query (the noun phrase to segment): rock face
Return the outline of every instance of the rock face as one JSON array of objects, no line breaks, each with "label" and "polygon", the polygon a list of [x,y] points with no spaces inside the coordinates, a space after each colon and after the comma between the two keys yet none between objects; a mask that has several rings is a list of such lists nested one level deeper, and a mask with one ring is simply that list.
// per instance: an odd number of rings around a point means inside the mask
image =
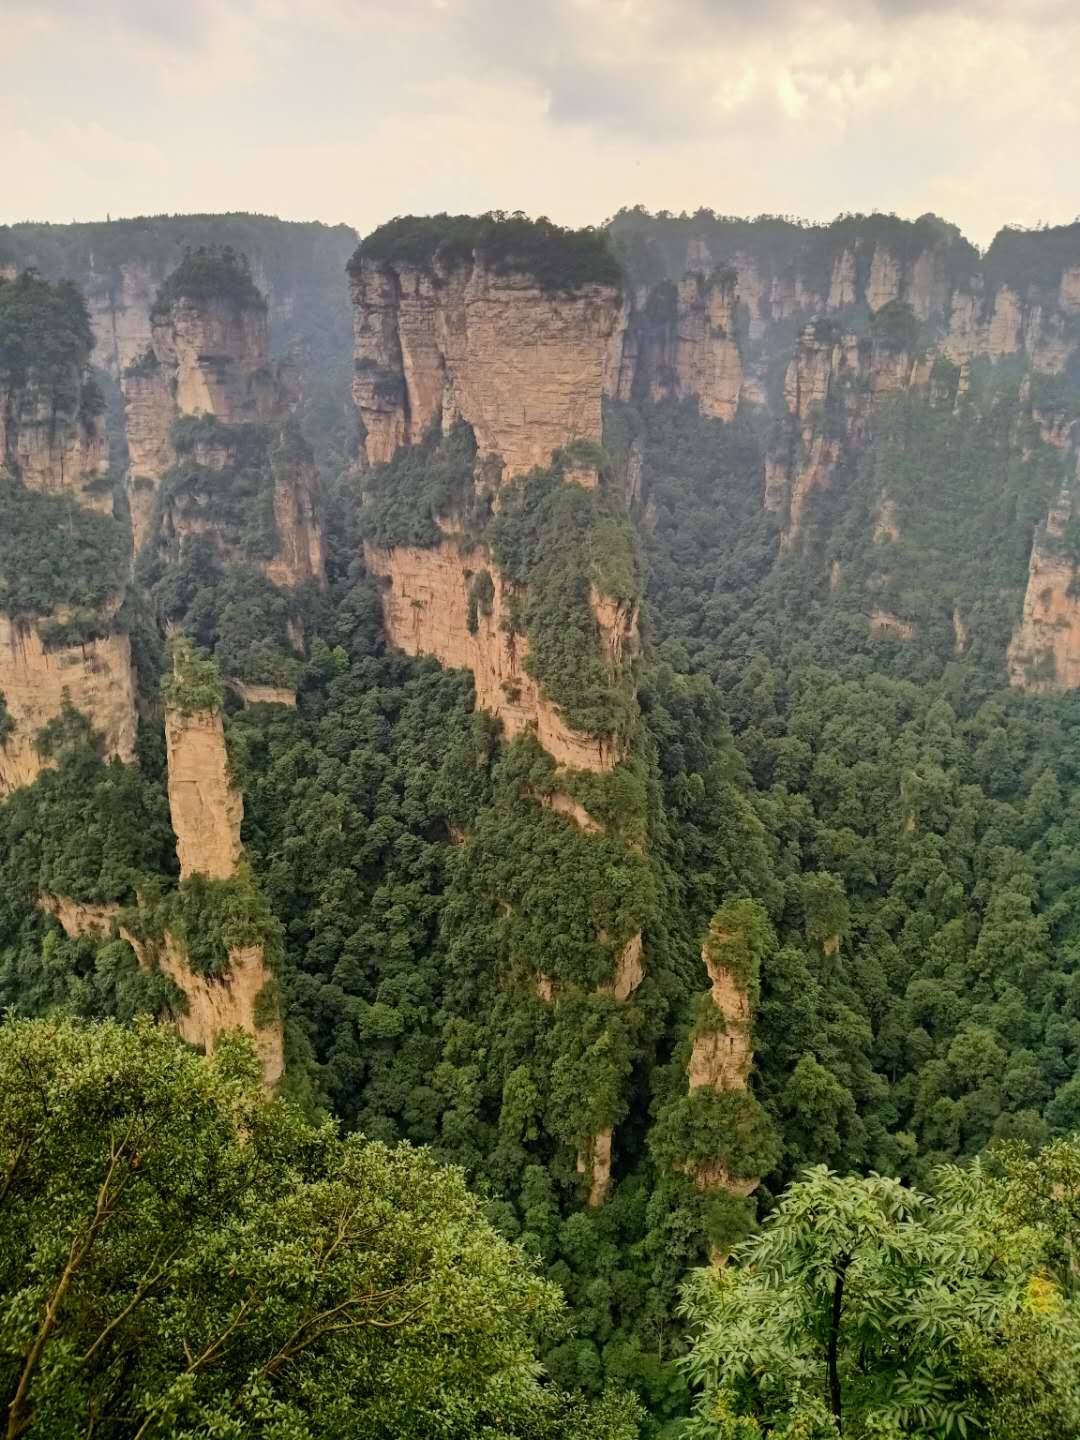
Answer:
[{"label": "rock face", "polygon": [[[485,552],[462,549],[457,538],[447,537],[435,548],[397,547],[389,551],[365,546],[367,569],[389,582],[381,594],[387,634],[396,646],[412,655],[433,655],[448,667],[470,669],[475,678],[477,705],[499,719],[508,737],[530,729],[557,763],[582,770],[603,771],[612,769],[621,756],[613,745],[572,730],[522,666],[529,649],[526,637],[508,628],[511,587],[494,573],[494,595],[489,615],[477,614],[475,634],[469,631],[469,585],[473,574],[491,564]],[[636,618],[619,618],[611,630],[604,626],[608,613],[598,619],[598,642],[622,648],[628,634],[636,633]]]},{"label": "rock face", "polygon": [[1066,530],[1074,511],[1071,494],[1064,492],[1036,537],[1032,550],[1022,618],[1008,650],[1008,672],[1011,686],[1043,694],[1058,693],[1080,687],[1080,565],[1065,549]]},{"label": "rock face", "polygon": [[729,421],[735,416],[743,384],[743,363],[736,334],[737,278],[734,269],[708,272],[688,271],[679,281],[656,292],[639,295],[624,330],[617,331],[608,363],[606,389],[617,399],[628,400],[644,395],[652,401],[696,399],[703,415]]},{"label": "rock face", "polygon": [[[234,877],[243,854],[240,834],[244,801],[230,778],[222,715],[214,708],[187,710],[169,705],[166,711],[166,745],[170,810],[180,864],[180,883],[196,875],[223,882]],[[280,1018],[260,1023],[257,1002],[272,979],[262,945],[231,946],[228,970],[222,977],[208,977],[191,969],[183,943],[167,930],[159,943],[132,941],[143,964],[155,963],[173,979],[187,998],[187,1011],[178,1021],[181,1036],[211,1053],[222,1031],[239,1028],[254,1037],[266,1085],[274,1085],[283,1072],[283,1038]]]},{"label": "rock face", "polygon": [[70,705],[88,717],[103,740],[103,755],[128,762],[134,759],[137,726],[135,689],[129,637],[121,632],[79,645],[47,649],[43,642],[40,622],[18,622],[0,614],[0,694],[14,728],[0,744],[0,796],[34,781],[48,763],[34,745],[38,732]]},{"label": "rock face", "polygon": [[588,1189],[586,1202],[589,1208],[597,1208],[603,1204],[609,1192],[612,1166],[612,1144],[613,1132],[610,1127],[606,1127],[588,1138],[577,1156],[576,1166],[577,1172],[586,1178]]},{"label": "rock face", "polygon": [[112,284],[88,287],[88,303],[95,336],[98,361],[117,376],[148,349],[151,335],[150,313],[158,288],[165,277],[161,267],[139,258],[122,262]]},{"label": "rock face", "polygon": [[229,951],[229,973],[225,979],[208,978],[190,970],[182,944],[167,931],[159,942],[139,938],[119,923],[120,907],[115,904],[91,904],[73,901],[66,897],[43,894],[38,897],[38,907],[58,920],[68,937],[107,940],[114,932],[131,945],[143,969],[160,968],[185,995],[186,1010],[176,1018],[177,1031],[185,1041],[211,1055],[223,1033],[238,1028],[252,1037],[260,1064],[264,1086],[271,1089],[282,1076],[284,1068],[282,1027],[278,1023],[259,1025],[255,1019],[259,999],[272,980],[260,946],[235,947]]},{"label": "rock face", "polygon": [[[707,1086],[718,1093],[742,1092],[747,1089],[753,1058],[751,1033],[752,1013],[746,986],[724,962],[726,945],[735,937],[713,929],[701,953],[711,984],[709,995],[710,1018],[707,1024],[699,1024],[687,1068],[689,1090]],[[722,1189],[741,1198],[750,1195],[760,1182],[755,1178],[735,1178],[718,1158],[692,1167],[689,1171],[698,1189],[705,1191]]]},{"label": "rock face", "polygon": [[[149,347],[124,372],[121,379],[129,439],[128,488],[136,551],[160,539],[175,546],[191,534],[209,534],[223,560],[239,559],[239,551],[214,513],[212,481],[204,492],[175,497],[160,515],[161,535],[151,533],[159,508],[155,499],[165,477],[182,458],[225,477],[225,471],[240,464],[247,426],[263,426],[272,434],[264,463],[272,469],[272,505],[277,541],[273,554],[257,562],[268,580],[289,589],[323,578],[322,534],[318,514],[318,474],[297,429],[288,427],[288,416],[295,399],[295,379],[291,366],[270,362],[267,307],[250,281],[240,293],[193,297],[182,293],[153,307]],[[174,439],[178,419],[206,416],[219,422],[217,433],[201,436],[181,458]]]},{"label": "rock face", "polygon": [[355,354],[354,399],[366,432],[365,448],[369,464],[388,462],[401,444],[416,444],[436,422],[447,429],[461,416],[473,426],[481,459],[498,465],[504,480],[550,463],[552,452],[573,440],[601,441],[601,407],[607,351],[620,319],[618,296],[611,286],[589,285],[571,295],[548,295],[528,274],[496,274],[477,258],[445,268],[437,259],[431,271],[404,264],[362,258],[353,276]]},{"label": "rock face", "polygon": [[159,363],[170,373],[177,411],[181,415],[211,414],[227,424],[270,419],[279,407],[276,378],[268,363],[269,343],[265,304],[238,303],[231,298],[193,299],[182,295],[164,310],[154,312],[152,324],[152,350]]},{"label": "rock face", "polygon": [[[77,336],[80,302],[28,274],[7,283],[20,298],[14,322],[24,362],[0,376],[0,476],[20,490],[67,498],[81,509],[97,512],[99,535],[115,524],[101,396],[89,375],[89,340]],[[0,796],[34,781],[47,763],[37,747],[38,732],[71,706],[85,715],[99,735],[104,758],[133,759],[136,730],[136,701],[129,637],[117,624],[121,592],[77,611],[70,603],[37,614],[0,614]],[[78,644],[64,643],[56,628],[77,621],[75,629],[97,637]],[[40,573],[43,564],[31,550],[16,562]],[[55,307],[64,307],[65,323],[57,328]],[[30,548],[37,542],[33,531],[23,537]]]},{"label": "rock face", "polygon": [[243,799],[230,780],[222,717],[217,710],[186,711],[169,708],[166,713],[166,737],[169,799],[182,880],[198,873],[213,879],[227,879],[234,874],[242,853],[240,831],[243,815]]},{"label": "rock face", "polygon": [[814,492],[830,488],[838,468],[861,444],[874,403],[929,380],[930,364],[891,339],[860,339],[840,334],[830,321],[813,321],[801,331],[796,352],[786,368],[783,393],[788,419],[766,457],[764,507],[785,517],[782,545],[792,545],[801,533],[807,503]]},{"label": "rock face", "polygon": [[177,1021],[178,1031],[184,1040],[210,1054],[223,1033],[237,1028],[252,1037],[260,1063],[263,1083],[271,1089],[282,1076],[284,1068],[282,1027],[278,1021],[259,1026],[256,1020],[259,998],[272,980],[261,946],[230,948],[228,975],[221,979],[206,977],[191,970],[182,947],[168,931],[161,946],[134,945],[144,965],[153,961],[184,991],[188,1009]]},{"label": "rock face", "polygon": [[108,480],[109,462],[108,447],[100,414],[87,413],[84,407],[87,383],[77,370],[72,374],[66,404],[52,391],[31,382],[21,387],[0,388],[0,469],[5,467],[29,489],[37,492],[69,494],[85,507],[110,515],[114,505]]}]

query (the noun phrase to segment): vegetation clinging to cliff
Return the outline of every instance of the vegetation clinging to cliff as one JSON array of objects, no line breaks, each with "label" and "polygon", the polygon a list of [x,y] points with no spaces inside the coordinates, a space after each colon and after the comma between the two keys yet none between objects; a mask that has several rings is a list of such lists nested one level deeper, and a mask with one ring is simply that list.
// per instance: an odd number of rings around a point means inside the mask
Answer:
[{"label": "vegetation clinging to cliff", "polygon": [[89,360],[94,340],[84,299],[76,287],[66,280],[51,284],[39,278],[34,270],[27,270],[11,281],[0,280],[0,389],[18,390],[31,385],[42,387],[53,410],[73,408],[78,400],[85,368]]},{"label": "vegetation clinging to cliff", "polygon": [[226,301],[237,310],[251,309],[266,310],[266,302],[252,278],[250,264],[246,255],[226,245],[202,245],[185,253],[184,259],[160,287],[151,312],[151,319],[164,315],[177,300],[184,299],[200,302]]},{"label": "vegetation clinging to cliff", "polygon": [[0,470],[0,593],[0,612],[17,617],[43,616],[60,607],[95,610],[116,599],[122,591],[128,567],[130,543],[124,527],[116,518],[83,508],[71,495],[33,492]]},{"label": "vegetation clinging to cliff", "polygon": [[559,456],[550,470],[532,472],[522,483],[507,490],[485,536],[504,578],[523,587],[522,623],[530,644],[524,665],[562,711],[568,724],[598,738],[629,737],[635,712],[630,654],[618,668],[602,653],[598,623],[592,604],[593,590],[628,611],[635,609],[640,593],[640,565],[634,534],[620,497],[615,496],[608,481],[592,491],[564,480],[564,470],[574,465],[573,449]]},{"label": "vegetation clinging to cliff", "polygon": [[471,426],[460,420],[443,436],[435,423],[419,445],[400,447],[392,459],[365,476],[364,487],[365,503],[359,515],[363,536],[378,547],[410,546],[431,547],[438,544],[443,534],[437,519],[450,517],[470,524],[474,497],[472,480],[477,447]]},{"label": "vegetation clinging to cliff", "polygon": [[437,264],[449,268],[470,262],[474,254],[496,274],[522,273],[531,277],[548,293],[572,292],[591,283],[621,288],[622,272],[603,229],[591,227],[576,230],[557,225],[545,217],[533,220],[522,214],[496,211],[477,216],[441,214],[427,217],[402,216],[376,229],[363,240],[349,263],[350,274],[357,275],[363,259],[405,264],[430,271]]}]

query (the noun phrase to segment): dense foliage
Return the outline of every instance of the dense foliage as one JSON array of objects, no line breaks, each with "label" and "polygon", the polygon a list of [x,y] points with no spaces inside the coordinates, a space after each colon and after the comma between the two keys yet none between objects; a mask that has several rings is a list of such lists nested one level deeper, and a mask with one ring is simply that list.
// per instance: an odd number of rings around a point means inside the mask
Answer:
[{"label": "dense foliage", "polygon": [[470,263],[475,255],[496,274],[524,273],[549,293],[572,292],[592,283],[621,287],[622,273],[604,230],[590,227],[575,230],[555,224],[545,217],[533,220],[520,213],[492,212],[479,216],[441,214],[427,217],[402,216],[377,228],[362,241],[349,264],[350,273],[357,275],[362,259],[396,263],[429,270],[437,265],[448,269]]},{"label": "dense foliage", "polygon": [[249,260],[245,254],[226,244],[221,246],[206,245],[187,251],[180,263],[168,276],[158,291],[151,313],[152,319],[166,313],[177,300],[187,300],[198,303],[226,302],[236,310],[266,310],[266,301],[252,278]]},{"label": "dense foliage", "polygon": [[664,211],[653,214],[640,206],[622,209],[606,223],[617,254],[635,283],[653,284],[666,278],[679,279],[687,267],[689,243],[703,244],[715,265],[730,263],[736,254],[753,255],[764,274],[801,280],[811,292],[827,298],[835,260],[846,249],[855,257],[857,272],[865,283],[875,245],[884,245],[897,260],[911,259],[930,248],[938,250],[950,276],[965,280],[979,270],[979,252],[950,224],[930,213],[910,222],[891,214],[845,214],[826,225],[809,223],[792,216],[762,215],[752,219],[718,214],[706,208],[676,216]]},{"label": "dense foliage", "polygon": [[253,1054],[239,1042],[223,1044],[211,1064],[160,1029],[17,1021],[0,1029],[0,1163],[4,1176],[0,1229],[0,1383],[10,1436],[86,1433],[104,1437],[285,1436],[296,1437],[417,1436],[627,1440],[636,1430],[633,1406],[613,1396],[590,1408],[539,1382],[535,1362],[536,1340],[565,1324],[556,1289],[537,1277],[523,1254],[495,1236],[456,1172],[438,1167],[419,1151],[340,1137],[332,1123],[311,1127],[289,1106],[261,1095]]},{"label": "dense foliage", "polygon": [[[88,509],[71,495],[28,490],[21,482],[0,472],[0,508],[4,522],[0,529],[0,612],[17,617],[47,616],[59,607],[94,612],[120,596],[130,563],[130,539],[123,524],[112,516]],[[53,642],[64,643],[67,638],[61,631]]]},{"label": "dense foliage", "polygon": [[[928,387],[889,401],[842,389],[806,422],[788,422],[780,393],[797,319],[760,353],[769,408],[746,405],[728,426],[674,403],[609,406],[602,449],[573,447],[490,502],[468,426],[433,435],[362,479],[342,470],[326,489],[327,591],[288,595],[266,580],[275,438],[261,428],[185,420],[161,505],[193,523],[144,555],[139,570],[159,625],[181,625],[214,668],[200,673],[225,716],[231,769],[244,793],[244,843],[251,865],[232,882],[176,884],[155,720],[144,727],[140,769],[104,765],[71,721],[56,738],[58,769],[0,806],[0,1000],[38,1014],[63,1006],[83,1015],[161,1013],[172,1001],[121,940],[71,941],[36,906],[41,892],[121,905],[144,935],[182,932],[202,973],[223,974],[229,945],[250,937],[270,946],[287,1019],[290,1076],[310,1102],[376,1142],[426,1144],[437,1161],[460,1165],[493,1226],[520,1243],[570,1298],[576,1329],[541,1338],[543,1360],[557,1385],[600,1393],[613,1378],[647,1400],[651,1434],[675,1434],[690,1401],[677,1299],[687,1268],[734,1251],[809,1164],[893,1178],[833,1183],[815,1246],[854,1214],[878,1236],[911,1225],[917,1256],[944,1268],[948,1319],[973,1301],[991,1318],[981,1335],[942,1324],[924,1399],[953,1406],[932,1435],[963,1414],[1000,1440],[1039,1406],[1005,1382],[1012,1354],[1051,1394],[1054,1369],[1040,1317],[1014,1305],[1012,1256],[986,1252],[982,1181],[934,1171],[1018,1138],[1037,1145],[1080,1126],[1079,702],[1009,689],[1004,654],[1021,609],[1032,538],[1069,473],[1051,434],[1078,411],[1070,375],[1028,377],[1019,363],[934,365]],[[509,744],[475,707],[471,677],[389,652],[360,544],[434,546],[444,519],[476,556],[467,580],[470,629],[500,609],[507,644],[526,636],[530,671],[573,726],[623,742],[625,757],[609,775],[566,772],[527,734]],[[761,1270],[737,1302],[775,1304],[774,1326],[739,1332],[777,1364],[732,1400],[718,1433],[743,1440],[770,1423],[831,1425],[829,1385],[802,1416],[798,1377],[820,1363],[820,1297],[770,1262],[766,1227]],[[849,1431],[890,1435],[883,1412],[916,1383],[881,1335],[899,1273],[884,1241],[866,1271],[877,1286],[871,1318],[835,1359],[854,1410]],[[852,245],[864,270],[873,238],[903,254],[930,238],[961,269],[968,250],[941,222],[852,217],[823,232],[769,220],[775,263],[822,282],[839,247]],[[762,471],[783,442],[799,462],[806,431],[841,439],[858,408],[858,442],[806,507],[798,540],[780,548],[786,516],[763,511]],[[755,1052],[748,1089],[687,1088],[694,1043],[723,1033],[701,952],[744,994]],[[483,228],[442,219],[387,226],[362,253],[436,266],[472,251]],[[676,273],[696,224],[638,216],[612,226],[661,275]],[[920,348],[928,334],[905,305],[847,315],[870,354]],[[641,648],[620,671],[604,659],[595,597],[641,612]],[[490,263],[511,269],[552,237],[492,221]],[[148,603],[137,599],[142,694],[156,695],[161,661]],[[242,705],[218,678],[295,686],[298,706]],[[592,1160],[609,1129],[615,1133],[605,1203],[589,1206]],[[616,999],[612,978],[641,935],[645,977]],[[711,217],[716,259],[757,232]],[[1062,1231],[1039,1263],[1070,1265],[1074,1240]],[[1055,1192],[1044,1187],[1022,1213],[1044,1223]],[[580,469],[598,473],[596,489],[565,482]]]},{"label": "dense foliage", "polygon": [[77,287],[68,281],[50,284],[28,268],[11,281],[0,280],[0,388],[12,391],[32,387],[40,392],[52,412],[74,409],[78,401],[83,375],[94,343],[85,302]]},{"label": "dense foliage", "polygon": [[[749,1440],[761,1434],[827,1440],[840,1435],[866,1437],[1073,1437],[1080,1433],[1080,1314],[1044,1268],[1053,1236],[1047,1227],[1018,1228],[1016,1220],[1061,1165],[1052,1161],[1015,1164],[1010,1183],[993,1183],[981,1169],[944,1168],[934,1175],[934,1192],[927,1196],[882,1176],[842,1178],[818,1166],[786,1192],[759,1235],[738,1247],[729,1269],[699,1271],[688,1286],[685,1307],[699,1333],[686,1367],[703,1387],[688,1434],[703,1440]],[[1075,1181],[1076,1142],[1066,1151]]]}]

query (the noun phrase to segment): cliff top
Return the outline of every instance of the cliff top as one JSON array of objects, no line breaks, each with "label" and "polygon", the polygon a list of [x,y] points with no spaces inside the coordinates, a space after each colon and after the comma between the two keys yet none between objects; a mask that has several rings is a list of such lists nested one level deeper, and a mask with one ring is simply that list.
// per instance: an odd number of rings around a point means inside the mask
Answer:
[{"label": "cliff top", "polygon": [[229,302],[237,309],[267,309],[266,301],[253,281],[247,257],[229,245],[219,246],[201,246],[187,253],[179,265],[167,278],[159,290],[151,311],[151,319],[163,314],[178,300],[183,299],[199,302],[222,300]]},{"label": "cliff top", "polygon": [[76,287],[65,280],[53,285],[39,278],[33,270],[26,270],[13,281],[0,280],[0,376],[5,384],[20,388],[32,380],[55,391],[77,388],[80,376],[89,359],[94,340],[84,299]]},{"label": "cliff top", "polygon": [[979,269],[979,252],[955,226],[930,213],[911,221],[889,213],[843,214],[827,224],[815,224],[796,217],[764,214],[753,218],[724,215],[703,207],[692,214],[651,213],[641,206],[622,209],[606,223],[624,265],[637,283],[653,283],[667,276],[679,276],[685,268],[688,242],[702,239],[716,261],[743,251],[776,274],[792,270],[826,289],[833,260],[844,249],[866,254],[880,244],[902,262],[934,247],[945,252],[951,265],[962,274]]},{"label": "cliff top", "polygon": [[569,293],[591,283],[621,288],[623,273],[604,229],[589,227],[575,230],[557,225],[545,217],[533,220],[520,213],[491,212],[478,216],[440,214],[426,217],[408,216],[396,218],[372,232],[360,244],[349,263],[349,273],[355,277],[364,259],[432,269],[437,261],[447,268],[468,263],[475,255],[496,274],[523,273],[533,276],[544,291]]},{"label": "cliff top", "polygon": [[70,223],[22,222],[0,228],[0,264],[36,265],[45,273],[99,277],[105,284],[116,279],[125,264],[143,262],[163,270],[176,263],[187,250],[214,244],[229,244],[260,262],[271,277],[310,264],[313,252],[325,257],[329,268],[336,273],[357,241],[356,231],[348,225],[328,225],[318,221],[296,222],[254,213],[236,212],[216,214],[162,215]]}]

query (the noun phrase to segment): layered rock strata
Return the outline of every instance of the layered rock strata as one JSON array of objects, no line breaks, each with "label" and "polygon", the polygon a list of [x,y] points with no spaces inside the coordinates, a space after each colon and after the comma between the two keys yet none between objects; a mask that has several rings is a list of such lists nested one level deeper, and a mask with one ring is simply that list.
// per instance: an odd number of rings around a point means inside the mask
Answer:
[{"label": "layered rock strata", "polygon": [[736,332],[738,296],[735,270],[729,269],[709,272],[688,271],[680,280],[652,292],[643,291],[636,295],[625,325],[615,332],[607,363],[606,390],[612,397],[626,401],[641,397],[654,401],[695,399],[703,415],[728,421],[735,417],[743,384],[743,363]]},{"label": "layered rock strata", "polygon": [[[0,796],[34,781],[48,762],[38,749],[38,733],[70,706],[84,714],[100,737],[102,757],[130,761],[135,754],[136,698],[129,637],[116,620],[123,597],[118,593],[85,609],[66,604],[37,614],[0,612]],[[99,530],[113,523],[113,497],[100,393],[89,375],[89,344],[73,338],[79,297],[65,297],[30,275],[5,283],[23,287],[22,309],[35,318],[21,338],[26,363],[18,370],[0,374],[0,475],[25,491],[67,498],[77,507],[100,515]],[[47,347],[40,337],[55,324],[54,309],[58,302],[72,309],[65,332],[52,335]],[[33,552],[36,534],[24,537],[29,550],[16,563],[42,569]],[[64,627],[94,636],[79,643],[65,643]]]},{"label": "layered rock strata", "polygon": [[[712,934],[701,951],[711,984],[708,1000],[710,1015],[708,1023],[699,1023],[687,1067],[689,1091],[707,1086],[718,1094],[746,1091],[753,1062],[751,1005],[746,986],[724,962],[725,943],[733,938],[721,932]],[[736,1178],[718,1157],[688,1168],[697,1188],[704,1191],[722,1189],[738,1197],[750,1196],[760,1181],[756,1178]]]},{"label": "layered rock strata", "polygon": [[[150,345],[122,374],[129,443],[128,487],[136,550],[160,539],[175,548],[191,535],[209,534],[224,561],[240,559],[240,552],[214,514],[213,480],[207,480],[206,494],[175,498],[163,509],[155,500],[163,482],[181,458],[221,476],[241,462],[246,426],[265,426],[273,436],[264,464],[272,469],[272,507],[276,542],[273,554],[256,562],[271,583],[287,589],[323,578],[322,534],[318,514],[318,475],[297,431],[288,436],[284,428],[296,397],[293,367],[270,361],[267,307],[251,283],[238,294],[193,297],[184,294],[158,301],[151,313]],[[201,434],[182,458],[177,451],[176,422],[187,417],[213,417],[218,430]],[[160,517],[161,534],[152,534],[154,516]]]},{"label": "layered rock strata", "polygon": [[259,1000],[270,980],[260,946],[230,948],[228,977],[224,980],[205,977],[192,971],[180,943],[167,931],[159,942],[139,937],[119,922],[119,905],[76,902],[66,897],[43,894],[38,897],[38,907],[55,918],[70,938],[86,937],[103,942],[115,933],[131,946],[143,970],[161,969],[185,995],[186,1009],[175,1019],[178,1032],[185,1041],[211,1055],[223,1033],[238,1029],[252,1036],[264,1084],[271,1089],[281,1077],[284,1067],[282,1030],[279,1024],[258,1025],[254,1020]]},{"label": "layered rock strata", "polygon": [[872,405],[887,397],[929,382],[930,366],[928,360],[891,341],[842,336],[830,322],[814,321],[802,329],[795,354],[786,368],[783,395],[787,418],[781,435],[765,458],[764,507],[784,517],[782,545],[794,544],[802,531],[806,507],[813,493],[830,488],[839,467],[863,440]]},{"label": "layered rock strata", "polygon": [[1010,685],[1039,694],[1059,693],[1080,687],[1080,559],[1068,549],[1067,535],[1074,512],[1074,501],[1070,489],[1062,493],[1043,527],[1037,532],[1032,549],[1022,617],[1009,646],[1007,662]]},{"label": "layered rock strata", "polygon": [[43,642],[41,621],[15,621],[0,613],[0,694],[12,727],[0,743],[0,796],[33,782],[49,763],[37,748],[38,733],[69,706],[85,715],[101,738],[103,756],[129,762],[134,759],[137,727],[136,692],[128,634],[119,631],[83,644],[50,648]]},{"label": "layered rock strata", "polygon": [[215,709],[186,710],[169,707],[166,712],[166,744],[169,800],[182,880],[199,873],[213,879],[228,879],[234,874],[242,853],[240,834],[244,804],[230,777],[221,713]]},{"label": "layered rock strata", "polygon": [[491,462],[505,480],[550,463],[553,452],[574,439],[598,443],[601,438],[603,381],[608,348],[620,320],[619,299],[613,287],[589,284],[570,294],[549,294],[527,273],[496,273],[479,259],[443,264],[437,257],[429,270],[405,263],[361,258],[353,273],[355,360],[353,396],[366,433],[365,448],[369,465],[389,461],[401,444],[417,444],[435,423],[447,429],[460,417],[473,425],[481,464]]},{"label": "layered rock strata", "polygon": [[[474,676],[477,706],[499,719],[508,738],[531,729],[545,750],[560,765],[597,772],[611,770],[621,757],[617,745],[572,729],[523,666],[528,652],[527,638],[513,629],[511,604],[513,589],[497,572],[493,572],[494,595],[489,613],[476,615],[470,631],[469,588],[473,574],[492,563],[484,550],[468,550],[460,538],[447,537],[435,548],[397,547],[388,550],[365,546],[367,568],[387,582],[381,594],[386,633],[397,647],[412,655],[431,655],[450,668],[468,668]],[[598,643],[618,664],[636,639],[636,614],[607,601],[595,606]]]}]

